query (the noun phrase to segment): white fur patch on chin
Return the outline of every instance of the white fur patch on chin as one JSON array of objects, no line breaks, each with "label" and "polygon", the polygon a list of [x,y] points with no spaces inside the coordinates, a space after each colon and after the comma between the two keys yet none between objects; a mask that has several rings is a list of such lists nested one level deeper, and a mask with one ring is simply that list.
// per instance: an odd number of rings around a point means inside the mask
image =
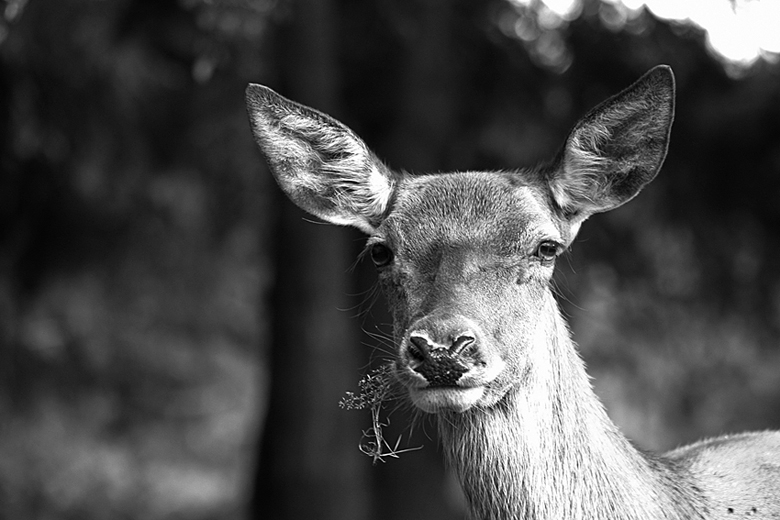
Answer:
[{"label": "white fur patch on chin", "polygon": [[447,411],[463,412],[471,408],[477,404],[483,396],[485,391],[485,386],[477,386],[468,388],[452,387],[418,388],[409,388],[410,398],[415,406],[428,413],[436,413]]}]

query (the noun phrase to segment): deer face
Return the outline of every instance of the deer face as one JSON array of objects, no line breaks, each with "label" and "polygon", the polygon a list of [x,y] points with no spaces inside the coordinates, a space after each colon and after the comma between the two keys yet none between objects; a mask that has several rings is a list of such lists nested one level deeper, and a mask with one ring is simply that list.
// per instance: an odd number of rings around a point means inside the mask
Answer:
[{"label": "deer face", "polygon": [[665,156],[673,114],[674,83],[670,68],[659,65],[633,85],[589,112],[573,129],[556,159],[543,169],[512,173],[471,172],[417,176],[395,173],[382,164],[351,130],[328,116],[288,100],[260,85],[249,85],[247,99],[252,130],[279,185],[293,201],[308,212],[334,224],[355,226],[370,235],[367,247],[394,318],[394,332],[398,347],[395,370],[414,404],[426,412],[457,411],[493,406],[512,388],[522,387],[534,373],[534,361],[542,358],[556,307],[549,285],[555,258],[568,246],[583,221],[592,214],[617,207],[634,197],[656,174]]},{"label": "deer face", "polygon": [[549,284],[555,259],[568,241],[567,223],[551,213],[545,194],[528,185],[519,184],[519,174],[457,173],[410,178],[400,185],[394,207],[369,238],[367,249],[377,267],[380,283],[394,317],[394,333],[398,346],[396,373],[407,389],[414,404],[428,412],[447,410],[463,411],[473,406],[489,406],[495,403],[514,385],[521,385],[525,373],[531,369],[532,349],[538,335],[543,313],[548,312]]}]

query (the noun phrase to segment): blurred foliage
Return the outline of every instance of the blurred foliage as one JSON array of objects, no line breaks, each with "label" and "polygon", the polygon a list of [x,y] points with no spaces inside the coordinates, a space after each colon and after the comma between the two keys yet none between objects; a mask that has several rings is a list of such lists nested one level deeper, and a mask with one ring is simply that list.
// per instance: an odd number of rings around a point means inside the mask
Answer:
[{"label": "blurred foliage", "polygon": [[[265,407],[275,268],[272,243],[279,213],[278,194],[251,140],[243,105],[243,89],[249,81],[266,83],[290,96],[327,89],[333,113],[356,130],[391,165],[412,170],[514,168],[550,158],[578,116],[658,63],[670,63],[678,80],[677,116],[667,163],[656,181],[630,205],[588,221],[559,270],[556,286],[599,392],[617,423],[643,447],[660,449],[726,431],[780,426],[780,68],[761,61],[735,80],[705,49],[702,31],[682,24],[661,22],[646,11],[623,20],[613,3],[589,0],[569,18],[545,18],[542,1],[523,5],[502,0],[397,3],[384,0],[332,0],[328,41],[297,35],[334,58],[313,84],[313,66],[290,48],[296,20],[303,16],[294,0],[4,0],[0,34],[0,518],[243,518],[253,493],[256,453]],[[428,446],[369,471],[374,518],[453,518],[463,505],[449,477],[424,478],[435,473],[436,445],[418,431],[410,444]],[[361,323],[370,333],[387,320],[379,304]],[[345,413],[334,403],[321,412],[340,421]],[[360,430],[343,443],[357,452]],[[370,281],[342,292],[353,295],[369,289]],[[370,268],[358,265],[360,280],[371,280]],[[300,379],[316,393],[318,380]]]},{"label": "blurred foliage", "polygon": [[[248,78],[262,75],[259,45],[269,14],[259,2],[226,6],[170,2],[33,1],[7,4],[0,79],[2,123],[0,198],[0,316],[0,415],[0,518],[158,518],[182,515],[193,518],[229,518],[241,514],[249,487],[258,413],[262,408],[262,371],[257,350],[263,321],[259,308],[265,261],[261,251],[263,180],[256,173],[258,160],[247,133],[241,92]],[[7,16],[13,4],[25,7],[23,13]]]}]

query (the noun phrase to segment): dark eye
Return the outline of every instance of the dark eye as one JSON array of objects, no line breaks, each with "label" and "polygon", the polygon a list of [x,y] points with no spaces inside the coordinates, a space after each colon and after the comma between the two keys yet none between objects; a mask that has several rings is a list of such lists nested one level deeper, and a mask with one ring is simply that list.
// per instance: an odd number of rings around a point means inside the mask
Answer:
[{"label": "dark eye", "polygon": [[386,246],[378,243],[371,246],[370,251],[370,256],[374,264],[378,267],[382,267],[388,265],[393,259],[393,254],[391,250]]},{"label": "dark eye", "polygon": [[544,262],[550,262],[554,260],[559,253],[560,247],[556,242],[552,241],[544,241],[539,244],[535,253],[538,258]]}]

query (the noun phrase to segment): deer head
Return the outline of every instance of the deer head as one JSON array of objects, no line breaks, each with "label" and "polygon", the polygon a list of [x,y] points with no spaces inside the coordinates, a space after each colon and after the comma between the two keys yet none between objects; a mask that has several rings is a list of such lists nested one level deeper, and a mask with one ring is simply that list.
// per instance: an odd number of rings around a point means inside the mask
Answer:
[{"label": "deer head", "polygon": [[416,407],[431,413],[495,407],[511,391],[521,391],[542,378],[549,361],[549,337],[567,333],[555,317],[558,313],[550,285],[556,258],[570,245],[583,221],[593,214],[616,208],[633,198],[657,174],[666,154],[674,107],[674,81],[670,68],[658,65],[629,88],[599,105],[576,124],[555,159],[545,166],[506,172],[463,172],[421,175],[400,174],[386,167],[350,129],[326,115],[286,99],[264,86],[250,85],[246,91],[252,130],[279,185],[296,205],[330,223],[357,227],[369,235],[366,247],[393,315],[397,353],[394,370]]}]

